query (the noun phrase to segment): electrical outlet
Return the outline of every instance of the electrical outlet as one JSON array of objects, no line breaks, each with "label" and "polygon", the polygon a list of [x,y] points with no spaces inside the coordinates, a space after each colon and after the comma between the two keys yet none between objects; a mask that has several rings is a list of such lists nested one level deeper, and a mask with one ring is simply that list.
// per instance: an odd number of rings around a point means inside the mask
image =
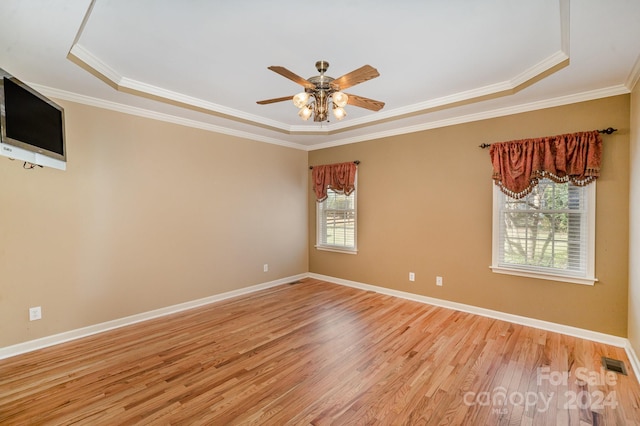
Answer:
[{"label": "electrical outlet", "polygon": [[409,272],[409,281],[415,281],[415,273],[413,272]]},{"label": "electrical outlet", "polygon": [[40,320],[42,317],[41,307],[37,306],[39,307],[35,307],[29,308],[29,320],[32,321],[36,320]]},{"label": "electrical outlet", "polygon": [[263,267],[263,272],[268,272],[269,269],[269,265],[268,264],[264,264]]},{"label": "electrical outlet", "polygon": [[438,286],[442,286],[443,284],[443,278],[440,276],[436,276],[436,285]]}]

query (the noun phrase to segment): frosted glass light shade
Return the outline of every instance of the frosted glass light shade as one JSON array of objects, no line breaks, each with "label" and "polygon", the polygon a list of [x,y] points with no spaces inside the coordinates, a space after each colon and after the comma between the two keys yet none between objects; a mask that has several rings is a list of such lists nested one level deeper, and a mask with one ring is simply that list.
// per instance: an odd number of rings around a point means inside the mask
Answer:
[{"label": "frosted glass light shade", "polygon": [[332,94],[333,103],[337,106],[342,108],[346,105],[348,101],[348,97],[345,93],[341,92],[336,92]]},{"label": "frosted glass light shade", "polygon": [[312,110],[307,106],[304,106],[299,110],[298,115],[299,115],[301,119],[305,120],[305,121],[309,119],[312,114]]},{"label": "frosted glass light shade", "polygon": [[303,92],[296,94],[292,99],[293,102],[296,107],[300,108],[304,107],[307,103],[309,98],[309,93]]},{"label": "frosted glass light shade", "polygon": [[335,117],[337,120],[341,120],[347,115],[345,109],[341,107],[338,107],[333,109],[333,113]]}]

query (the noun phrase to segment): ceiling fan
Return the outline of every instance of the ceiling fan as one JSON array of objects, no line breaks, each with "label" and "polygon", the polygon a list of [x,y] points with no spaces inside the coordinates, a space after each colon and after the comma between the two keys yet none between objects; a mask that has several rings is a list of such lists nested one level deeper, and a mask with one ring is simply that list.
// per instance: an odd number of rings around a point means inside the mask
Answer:
[{"label": "ceiling fan", "polygon": [[256,102],[263,105],[290,100],[299,108],[298,115],[304,120],[308,120],[313,114],[314,122],[328,121],[329,101],[333,104],[332,111],[336,119],[340,120],[346,116],[344,106],[348,104],[374,111],[378,111],[384,107],[384,102],[342,92],[345,89],[374,78],[380,75],[377,70],[369,65],[365,65],[336,79],[325,74],[330,64],[325,61],[317,61],[315,65],[319,75],[305,79],[281,66],[270,66],[269,69],[283,76],[304,87],[304,91],[293,96],[269,99]]}]

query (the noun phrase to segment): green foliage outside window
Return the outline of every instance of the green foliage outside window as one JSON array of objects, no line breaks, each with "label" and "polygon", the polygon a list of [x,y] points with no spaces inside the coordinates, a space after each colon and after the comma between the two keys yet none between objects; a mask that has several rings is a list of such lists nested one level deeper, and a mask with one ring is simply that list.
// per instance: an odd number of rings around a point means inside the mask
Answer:
[{"label": "green foliage outside window", "polygon": [[561,269],[575,269],[580,267],[580,245],[579,241],[583,217],[583,210],[581,192],[584,189],[567,183],[556,183],[546,179],[541,181],[530,194],[520,200],[506,196],[502,215],[504,236],[503,259],[504,263],[515,265],[523,265]]}]

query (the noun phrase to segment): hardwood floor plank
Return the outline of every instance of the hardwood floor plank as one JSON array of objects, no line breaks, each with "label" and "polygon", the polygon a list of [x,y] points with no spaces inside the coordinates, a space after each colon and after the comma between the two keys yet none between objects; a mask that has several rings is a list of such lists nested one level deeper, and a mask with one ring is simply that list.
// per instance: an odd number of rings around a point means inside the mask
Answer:
[{"label": "hardwood floor plank", "polygon": [[[311,279],[296,284],[283,285],[6,359],[0,361],[0,424],[86,424],[90,425],[135,424],[243,424],[317,424],[538,425],[640,425],[640,387],[623,349],[519,325]],[[613,373],[608,382],[602,382],[601,356],[624,360],[630,376]]]}]

